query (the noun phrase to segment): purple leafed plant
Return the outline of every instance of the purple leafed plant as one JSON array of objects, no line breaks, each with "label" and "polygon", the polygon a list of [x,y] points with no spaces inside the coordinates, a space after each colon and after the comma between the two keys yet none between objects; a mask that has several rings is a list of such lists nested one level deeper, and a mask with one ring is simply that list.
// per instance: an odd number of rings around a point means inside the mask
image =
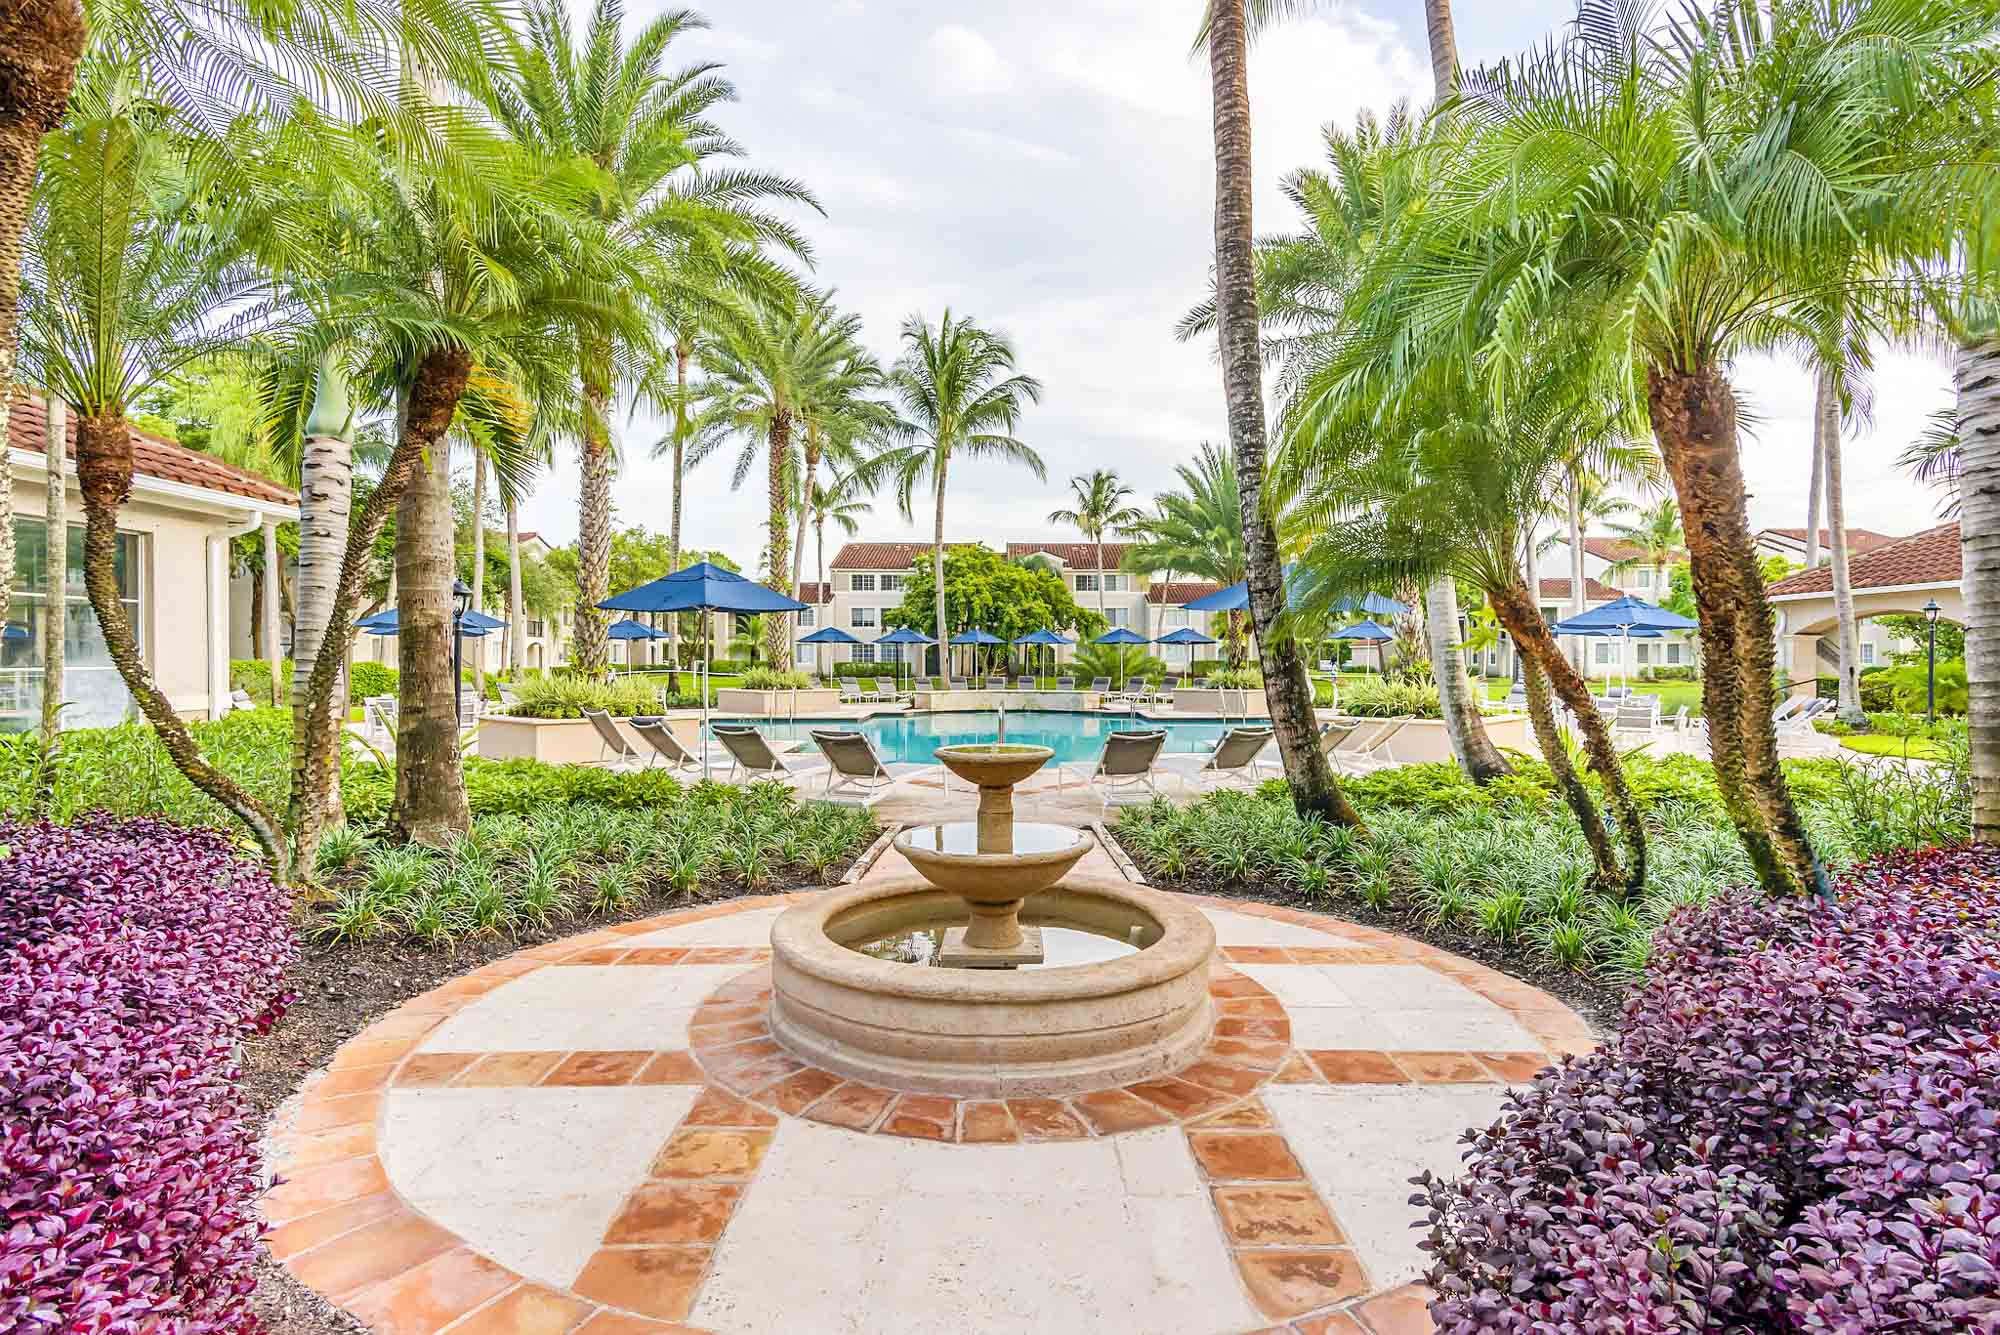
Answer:
[{"label": "purple leafed plant", "polygon": [[1414,1202],[1429,1207],[1434,1319],[1442,1331],[1650,1335],[1654,1332],[2000,1332],[2000,849],[1959,848],[1896,854],[1857,866],[1844,878],[1837,910],[1739,892],[1670,920],[1657,941],[1648,981],[1629,1001],[1617,1037],[1598,1053],[1542,1074],[1491,1128],[1470,1134],[1465,1174],[1450,1184],[1426,1177]]},{"label": "purple leafed plant", "polygon": [[258,1153],[235,1082],[233,1043],[276,1022],[287,1002],[280,979],[294,952],[289,899],[257,866],[233,856],[223,836],[153,821],[98,818],[71,826],[0,826],[0,1047],[0,1331],[235,1333],[259,1328],[247,1305],[257,1241]]}]

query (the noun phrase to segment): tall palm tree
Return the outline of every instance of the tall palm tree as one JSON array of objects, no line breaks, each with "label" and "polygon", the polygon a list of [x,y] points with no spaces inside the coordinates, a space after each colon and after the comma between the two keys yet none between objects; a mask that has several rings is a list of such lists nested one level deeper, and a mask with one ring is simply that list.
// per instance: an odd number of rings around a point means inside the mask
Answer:
[{"label": "tall palm tree", "polygon": [[[1137,525],[1136,544],[1126,553],[1127,568],[1149,574],[1182,574],[1227,587],[1243,581],[1245,567],[1238,474],[1227,448],[1203,441],[1193,463],[1176,466],[1180,488],[1156,495],[1154,513]],[[1231,667],[1241,664],[1243,649],[1239,613],[1226,613],[1223,638],[1225,658]]]},{"label": "tall palm tree", "polygon": [[1039,481],[1047,477],[1041,455],[1013,434],[1025,405],[1040,401],[1041,381],[1017,371],[1013,344],[1002,334],[979,327],[969,317],[954,319],[948,307],[935,327],[919,314],[908,317],[902,327],[903,349],[887,380],[901,419],[892,430],[903,438],[870,459],[868,478],[892,481],[904,517],[911,518],[916,489],[928,481],[933,499],[933,575],[935,592],[935,633],[942,658],[948,654],[950,635],[944,570],[946,495],[954,460],[996,459],[1029,469]]},{"label": "tall palm tree", "polygon": [[1048,517],[1050,523],[1073,525],[1096,547],[1099,614],[1105,615],[1104,536],[1107,531],[1128,533],[1145,522],[1147,517],[1142,510],[1127,503],[1133,489],[1124,485],[1114,470],[1098,469],[1086,476],[1074,476],[1069,480],[1075,504],[1051,512]]},{"label": "tall palm tree", "polygon": [[[1448,346],[1476,349],[1492,380],[1516,365],[1543,322],[1567,320],[1601,332],[1595,352],[1647,382],[1651,424],[1687,523],[1705,669],[1704,700],[1719,787],[1761,883],[1775,893],[1828,892],[1828,883],[1784,780],[1768,708],[1774,685],[1774,627],[1745,510],[1736,403],[1727,368],[1732,354],[1796,339],[1808,306],[1840,282],[1849,221],[1867,212],[1874,245],[1908,250],[1877,205],[1903,193],[1896,173],[1931,170],[1922,136],[1909,136],[1936,91],[1932,70],[1974,58],[1976,15],[1906,0],[1860,0],[1829,19],[1813,4],[1681,13],[1665,24],[1619,0],[1588,0],[1577,23],[1549,48],[1472,82],[1445,188],[1356,296],[1360,320],[1403,330],[1392,357],[1408,367]],[[1911,303],[1911,286],[1869,282],[1847,293],[1865,326],[1875,303]],[[1792,187],[1804,171],[1825,187],[1803,194]],[[1379,352],[1390,345],[1364,331],[1355,343]]]},{"label": "tall palm tree", "polygon": [[1662,498],[1653,505],[1639,509],[1636,518],[1630,522],[1614,520],[1608,524],[1611,533],[1634,549],[1633,554],[1612,563],[1608,568],[1621,571],[1642,567],[1664,568],[1682,553],[1687,541],[1677,501],[1671,496]]},{"label": "tall palm tree", "polygon": [[825,484],[814,483],[805,505],[815,534],[816,560],[816,583],[821,590],[825,590],[824,530],[830,521],[851,538],[858,532],[860,518],[873,510],[865,476],[855,467],[832,476]]},{"label": "tall palm tree", "polygon": [[[674,39],[707,23],[691,10],[672,10],[649,23],[624,45],[621,0],[597,0],[582,44],[576,41],[562,0],[532,0],[526,11],[527,39],[511,38],[519,79],[495,97],[496,113],[512,134],[553,158],[584,163],[591,169],[590,188],[577,194],[577,211],[619,245],[650,251],[660,263],[650,283],[636,295],[660,312],[707,299],[714,266],[688,257],[769,243],[805,257],[808,248],[794,227],[761,208],[774,201],[813,202],[799,183],[763,172],[715,169],[708,160],[742,153],[707,117],[735,93],[708,62],[669,72],[663,62]],[[611,485],[618,455],[611,431],[612,398],[622,384],[635,385],[648,362],[675,352],[618,339],[602,328],[578,326],[576,354],[584,393],[580,444],[579,584],[573,662],[584,671],[602,670],[608,662],[607,618],[596,606],[607,596],[612,522]],[[676,300],[681,287],[696,289]]]},{"label": "tall palm tree", "polygon": [[[697,347],[705,377],[691,393],[702,408],[693,455],[696,461],[730,438],[740,445],[732,481],[739,487],[750,475],[759,449],[765,455],[768,504],[765,574],[772,585],[786,591],[790,582],[791,495],[810,431],[824,431],[823,410],[880,378],[858,346],[858,317],[838,315],[824,295],[800,292],[794,301],[776,297],[756,301],[747,319],[725,321]],[[784,617],[764,618],[768,660],[776,668],[789,667],[791,649]]]}]

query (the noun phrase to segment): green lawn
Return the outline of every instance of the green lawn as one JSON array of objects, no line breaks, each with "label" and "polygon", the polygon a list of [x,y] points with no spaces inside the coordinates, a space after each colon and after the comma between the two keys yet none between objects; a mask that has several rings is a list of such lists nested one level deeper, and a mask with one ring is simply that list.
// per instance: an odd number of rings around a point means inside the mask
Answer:
[{"label": "green lawn", "polygon": [[[1688,681],[1654,682],[1649,683],[1635,681],[1630,684],[1637,693],[1659,695],[1663,717],[1672,717],[1683,705],[1688,708],[1691,716],[1699,716],[1701,712],[1701,683]],[[1484,683],[1490,700],[1504,700],[1511,684],[1507,679],[1487,679]],[[1602,695],[1608,682],[1591,681],[1592,694]]]},{"label": "green lawn", "polygon": [[1945,748],[1939,743],[1930,739],[1915,737],[1903,738],[1877,733],[1862,733],[1838,738],[1843,747],[1866,754],[1925,760],[1936,760],[1945,758]]}]

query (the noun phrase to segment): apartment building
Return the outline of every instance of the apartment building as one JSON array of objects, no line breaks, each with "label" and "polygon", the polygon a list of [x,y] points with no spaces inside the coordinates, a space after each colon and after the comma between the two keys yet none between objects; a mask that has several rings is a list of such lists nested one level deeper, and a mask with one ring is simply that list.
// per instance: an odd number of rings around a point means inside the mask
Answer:
[{"label": "apartment building", "polygon": [[[846,543],[829,563],[827,582],[803,584],[799,598],[809,606],[797,616],[801,635],[826,624],[838,627],[864,643],[857,646],[800,646],[800,666],[821,671],[837,662],[916,663],[915,657],[904,658],[903,646],[874,644],[888,630],[884,614],[900,605],[906,580],[918,562],[931,558],[929,543],[864,541]],[[1105,542],[1100,559],[1098,546],[1089,542],[1008,541],[1001,550],[1009,560],[1043,560],[1061,576],[1080,605],[1096,611],[1100,605],[1109,623],[1151,639],[1184,625],[1220,637],[1208,614],[1187,612],[1181,604],[1216,590],[1215,584],[1166,580],[1125,570],[1122,563],[1130,543]],[[1179,664],[1186,651],[1172,650],[1167,660]],[[1059,660],[1068,661],[1074,650],[1059,650]]]}]

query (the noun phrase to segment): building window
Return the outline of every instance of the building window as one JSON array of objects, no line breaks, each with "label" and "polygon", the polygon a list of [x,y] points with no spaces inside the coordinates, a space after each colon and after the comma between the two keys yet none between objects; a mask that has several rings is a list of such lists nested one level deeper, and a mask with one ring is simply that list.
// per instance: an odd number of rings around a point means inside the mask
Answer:
[{"label": "building window", "polygon": [[811,628],[816,626],[816,608],[809,604],[797,614],[797,623],[800,628]]},{"label": "building window", "polygon": [[1665,663],[1670,666],[1679,666],[1682,662],[1683,645],[1677,641],[1671,641],[1665,647]]},{"label": "building window", "polygon": [[905,584],[907,576],[900,574],[884,574],[879,576],[877,588],[882,592],[900,592]]},{"label": "building window", "polygon": [[1653,582],[1653,569],[1642,567],[1634,571],[1634,587],[1641,589],[1651,589]]},{"label": "building window", "polygon": [[872,606],[868,607],[857,606],[850,609],[850,628],[874,628],[879,624],[877,615],[878,609]]},{"label": "building window", "polygon": [[1653,645],[1641,642],[1636,647],[1636,661],[1638,665],[1644,666],[1651,664],[1651,652]]},{"label": "building window", "polygon": [[1110,627],[1130,627],[1130,608],[1114,606],[1106,608],[1104,614]]},{"label": "building window", "polygon": [[1129,576],[1121,573],[1106,573],[1101,576],[1104,592],[1124,592],[1129,591]]},{"label": "building window", "polygon": [[1869,666],[1874,664],[1876,646],[1871,642],[1864,641],[1859,645],[1860,661],[1863,666]]},{"label": "building window", "polygon": [[[50,630],[50,618],[46,606],[47,546],[45,521],[19,517],[15,521],[16,553],[12,601],[0,646],[0,726],[29,726],[39,713],[44,637]],[[110,657],[84,585],[82,524],[68,527],[66,579],[61,613],[65,662],[63,727],[104,726],[122,721],[130,712],[130,696]],[[138,534],[120,533],[113,565],[119,594],[143,655],[145,622],[140,591]]]},{"label": "building window", "polygon": [[541,638],[546,634],[545,622],[539,618],[532,618],[527,621],[527,629],[526,634],[528,638]]},{"label": "building window", "polygon": [[852,648],[852,661],[867,663],[872,663],[876,661],[876,646],[865,643]]},{"label": "building window", "polygon": [[1095,592],[1098,588],[1098,576],[1094,574],[1080,574],[1075,575],[1075,589],[1079,592]]},{"label": "building window", "polygon": [[1169,607],[1165,609],[1163,623],[1167,628],[1178,628],[1191,625],[1191,614],[1185,607]]},{"label": "building window", "polygon": [[1612,645],[1608,640],[1600,639],[1593,642],[1593,662],[1600,666],[1609,666],[1613,661]]},{"label": "building window", "polygon": [[858,592],[866,591],[871,592],[876,590],[876,576],[872,574],[857,574],[850,575],[850,590]]},{"label": "building window", "polygon": [[[877,661],[887,664],[898,664],[902,662],[903,645],[898,644],[879,645]],[[877,646],[870,646],[872,650]]]}]

